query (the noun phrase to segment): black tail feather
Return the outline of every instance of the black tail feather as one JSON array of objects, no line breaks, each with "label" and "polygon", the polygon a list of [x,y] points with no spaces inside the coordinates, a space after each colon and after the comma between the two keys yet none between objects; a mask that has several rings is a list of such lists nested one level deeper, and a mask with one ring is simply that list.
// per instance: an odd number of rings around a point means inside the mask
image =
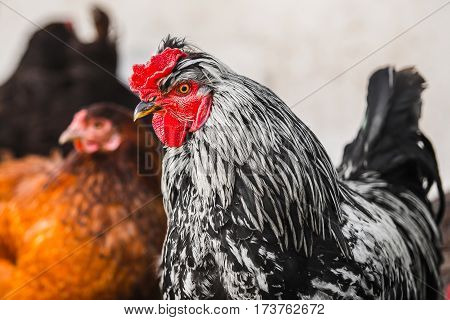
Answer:
[{"label": "black tail feather", "polygon": [[434,150],[431,143],[420,131],[418,124],[421,113],[421,94],[425,87],[425,79],[413,68],[409,68],[396,72],[392,66],[377,71],[370,77],[367,100],[368,104],[364,121],[355,139],[345,147],[343,160],[339,170],[343,178],[351,180],[359,178],[363,174],[369,171],[377,171],[383,179],[394,185],[405,187],[417,194],[429,204],[427,196],[432,186],[436,185],[440,200],[440,206],[435,212],[436,221],[440,222],[444,211],[445,200]]}]

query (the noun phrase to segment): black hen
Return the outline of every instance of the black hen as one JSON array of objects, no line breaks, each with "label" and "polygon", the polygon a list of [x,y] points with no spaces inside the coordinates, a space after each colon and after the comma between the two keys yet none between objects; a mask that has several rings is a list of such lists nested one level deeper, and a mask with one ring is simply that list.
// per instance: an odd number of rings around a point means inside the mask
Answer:
[{"label": "black hen", "polygon": [[68,23],[53,23],[38,31],[31,37],[26,50],[15,72],[0,88],[0,149],[9,151],[16,156],[21,156],[32,153],[46,155],[54,148],[58,146],[58,136],[70,122],[72,115],[86,105],[98,102],[113,102],[130,107],[135,105],[137,98],[115,78],[117,55],[114,41],[108,37],[109,23],[108,16],[102,11],[94,8],[94,20],[97,31],[97,38],[94,42],[86,44],[79,41]]},{"label": "black hen", "polygon": [[[439,236],[436,223],[439,214],[433,213],[426,195],[431,184],[436,183],[441,188],[432,146],[418,131],[418,118],[423,80],[413,69],[396,73],[391,67],[378,71],[370,82],[367,118],[359,136],[347,150],[341,170],[345,179],[339,177],[323,147],[315,136],[273,92],[261,85],[234,72],[214,57],[170,37],[148,64],[135,66],[130,84],[142,99],[135,112],[136,119],[155,111],[152,121],[154,130],[167,148],[163,163],[162,189],[168,218],[168,232],[163,251],[162,270],[162,285],[165,298],[204,299],[210,298],[251,299],[261,298],[304,299],[314,298],[353,299],[436,298],[439,292]],[[398,134],[400,129],[409,134]],[[388,164],[379,159],[390,159]],[[395,145],[389,141],[399,139]]]}]

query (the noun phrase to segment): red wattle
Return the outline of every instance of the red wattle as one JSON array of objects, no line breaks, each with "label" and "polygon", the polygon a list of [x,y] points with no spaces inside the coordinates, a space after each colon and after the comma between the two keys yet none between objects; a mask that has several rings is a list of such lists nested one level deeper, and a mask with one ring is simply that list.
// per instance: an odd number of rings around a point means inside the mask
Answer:
[{"label": "red wattle", "polygon": [[188,122],[183,122],[179,120],[174,117],[168,112],[159,112],[154,114],[152,122],[153,128],[156,134],[163,144],[170,147],[178,147],[182,145],[186,137],[188,130]]}]

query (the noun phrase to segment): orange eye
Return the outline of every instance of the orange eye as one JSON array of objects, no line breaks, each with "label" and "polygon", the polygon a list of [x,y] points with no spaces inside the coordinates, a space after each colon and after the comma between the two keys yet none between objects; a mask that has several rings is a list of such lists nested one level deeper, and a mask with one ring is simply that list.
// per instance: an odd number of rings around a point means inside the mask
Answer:
[{"label": "orange eye", "polygon": [[191,89],[189,84],[185,83],[178,85],[177,91],[179,92],[179,93],[184,95],[189,93]]}]

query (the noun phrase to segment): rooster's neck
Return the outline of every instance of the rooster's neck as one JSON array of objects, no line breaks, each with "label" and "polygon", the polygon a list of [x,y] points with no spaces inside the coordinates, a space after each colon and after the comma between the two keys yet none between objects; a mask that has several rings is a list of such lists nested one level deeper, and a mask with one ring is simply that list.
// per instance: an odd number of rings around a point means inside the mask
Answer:
[{"label": "rooster's neck", "polygon": [[333,236],[333,224],[338,225],[341,220],[340,204],[342,196],[336,172],[321,144],[311,131],[300,121],[278,97],[268,89],[240,76],[215,94],[211,114],[204,127],[191,135],[182,147],[168,149],[163,162],[163,192],[169,217],[177,227],[197,223],[199,229],[211,228],[217,231],[224,223],[231,223],[262,232],[268,225],[273,233],[284,246],[307,252],[309,232],[325,238]]}]

